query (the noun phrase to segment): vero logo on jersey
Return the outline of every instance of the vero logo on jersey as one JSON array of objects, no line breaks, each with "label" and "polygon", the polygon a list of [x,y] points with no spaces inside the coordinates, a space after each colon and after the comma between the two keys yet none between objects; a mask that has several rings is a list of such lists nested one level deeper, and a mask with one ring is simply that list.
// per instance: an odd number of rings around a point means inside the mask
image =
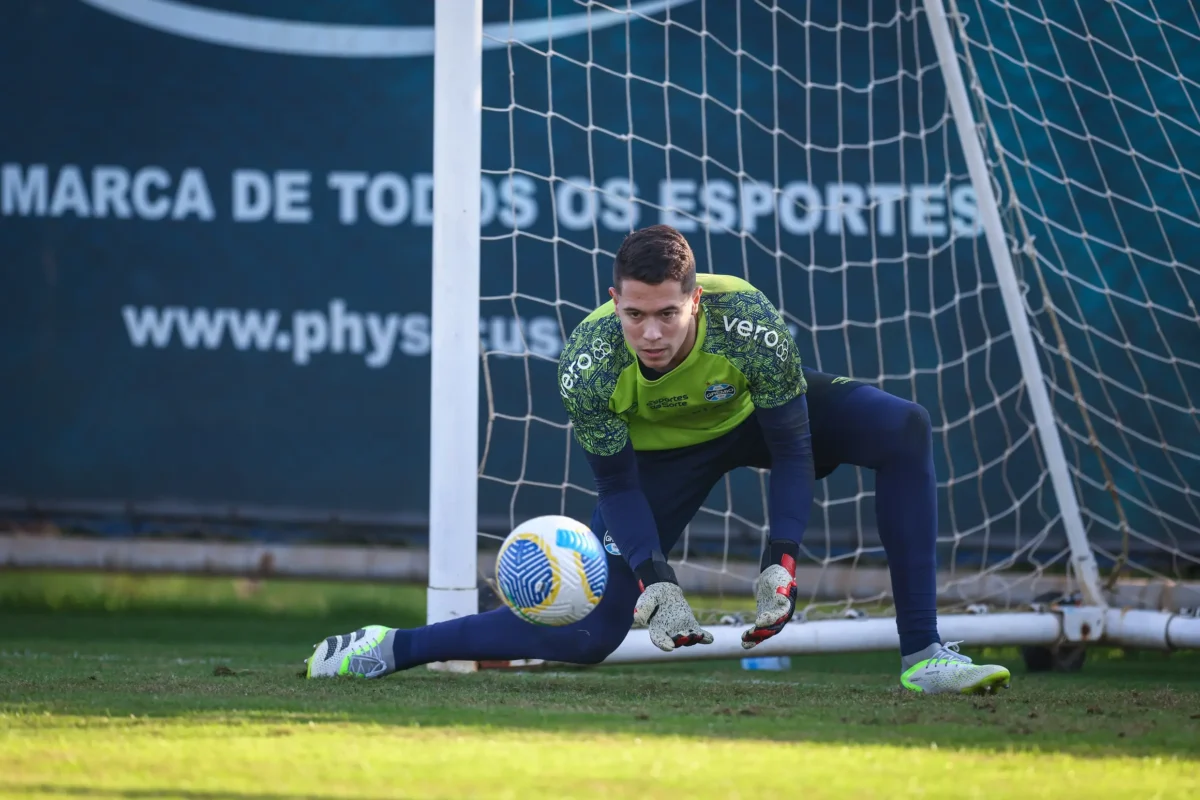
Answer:
[{"label": "vero logo on jersey", "polygon": [[[188,39],[253,51],[300,56],[354,58],[409,58],[433,55],[435,38],[433,26],[408,25],[400,26],[354,25],[281,19],[212,9],[179,0],[81,0],[88,5],[138,25]],[[633,4],[625,10],[597,9],[574,13],[484,24],[482,50],[505,49],[512,41],[533,45],[625,24],[694,0],[650,0]]]},{"label": "vero logo on jersey", "polygon": [[565,392],[572,390],[585,373],[591,370],[594,366],[608,357],[612,352],[612,346],[605,341],[597,338],[591,342],[590,350],[579,353],[574,359],[561,368],[560,376],[561,396],[566,397]]},{"label": "vero logo on jersey", "polygon": [[735,334],[740,337],[759,342],[772,349],[780,360],[785,360],[789,353],[789,347],[788,338],[780,334],[776,329],[745,319],[723,315],[722,320],[726,332]]}]

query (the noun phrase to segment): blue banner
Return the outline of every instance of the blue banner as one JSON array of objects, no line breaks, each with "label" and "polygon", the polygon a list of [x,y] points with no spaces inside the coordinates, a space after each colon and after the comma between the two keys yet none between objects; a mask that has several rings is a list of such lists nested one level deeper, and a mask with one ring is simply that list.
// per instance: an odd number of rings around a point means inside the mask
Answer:
[{"label": "blue banner", "polygon": [[[0,226],[6,303],[0,369],[13,383],[0,402],[0,494],[9,508],[87,508],[261,520],[347,520],[421,528],[428,505],[433,3],[64,0],[0,9],[0,53],[11,76],[0,115]],[[560,508],[586,519],[590,477],[575,447],[571,460],[552,372],[565,334],[608,293],[612,254],[629,229],[665,221],[690,234],[702,270],[743,275],[783,309],[808,364],[870,380],[930,407],[938,427],[943,529],[1019,532],[1035,516],[1043,473],[1018,384],[1020,375],[926,23],[910,2],[797,4],[796,10],[700,0],[633,2],[628,16],[557,0],[488,1],[485,5],[482,224],[483,470],[481,514],[485,528]],[[761,517],[757,478],[737,477],[734,508]],[[818,518],[831,528],[858,525],[849,503]],[[860,490],[852,472],[831,477],[831,495],[852,497]]]}]

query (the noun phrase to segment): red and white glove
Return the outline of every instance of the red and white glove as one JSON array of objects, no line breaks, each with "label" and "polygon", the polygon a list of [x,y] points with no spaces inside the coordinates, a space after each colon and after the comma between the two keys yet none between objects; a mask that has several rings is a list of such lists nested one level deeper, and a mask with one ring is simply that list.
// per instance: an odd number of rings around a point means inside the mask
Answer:
[{"label": "red and white glove", "polygon": [[636,604],[634,617],[636,622],[647,625],[651,640],[660,650],[671,651],[678,647],[713,643],[713,637],[711,633],[701,628],[679,586],[673,583],[661,582],[647,587]]},{"label": "red and white glove", "polygon": [[795,580],[795,560],[789,555],[782,555],[779,563],[768,566],[761,573],[756,582],[756,594],[757,612],[754,626],[742,634],[742,647],[748,650],[780,632],[793,617],[796,605],[797,587]]},{"label": "red and white glove", "polygon": [[648,627],[651,640],[659,649],[670,652],[678,647],[713,643],[713,635],[700,626],[678,583],[673,570],[661,556],[656,554],[655,558],[643,563],[636,571],[642,593],[635,606],[634,621]]}]

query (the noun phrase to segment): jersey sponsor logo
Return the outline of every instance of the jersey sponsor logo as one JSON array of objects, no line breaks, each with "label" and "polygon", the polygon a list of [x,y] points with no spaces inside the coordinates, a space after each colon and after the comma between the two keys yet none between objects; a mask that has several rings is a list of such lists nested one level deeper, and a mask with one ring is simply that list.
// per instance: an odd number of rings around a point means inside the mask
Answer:
[{"label": "jersey sponsor logo", "polygon": [[761,343],[775,352],[776,356],[781,360],[786,360],[789,354],[788,338],[774,328],[746,319],[721,315],[725,331],[746,339]]},{"label": "jersey sponsor logo", "polygon": [[606,532],[603,538],[603,548],[609,553],[615,556],[620,556],[621,553],[611,534]]},{"label": "jersey sponsor logo", "polygon": [[[324,57],[393,58],[430,56],[434,54],[435,34],[433,26],[411,25],[393,26],[340,24],[283,19],[212,9],[177,0],[82,0],[88,5],[138,25],[183,38],[247,50],[288,55]],[[483,28],[482,48],[486,50],[507,48],[512,41],[533,45],[628,23],[694,0],[648,0],[618,11],[589,9],[583,12],[485,24]]]},{"label": "jersey sponsor logo", "polygon": [[651,400],[646,403],[647,408],[655,410],[659,409],[684,407],[688,404],[689,396],[685,394],[666,397],[662,397]]},{"label": "jersey sponsor logo", "polygon": [[733,386],[727,383],[713,383],[706,388],[704,396],[707,401],[714,402],[719,402],[727,400],[735,396],[736,390]]},{"label": "jersey sponsor logo", "polygon": [[573,389],[585,374],[607,358],[612,352],[612,346],[605,341],[597,338],[592,341],[588,349],[580,353],[561,370],[560,378],[561,394],[565,397],[567,392]]}]

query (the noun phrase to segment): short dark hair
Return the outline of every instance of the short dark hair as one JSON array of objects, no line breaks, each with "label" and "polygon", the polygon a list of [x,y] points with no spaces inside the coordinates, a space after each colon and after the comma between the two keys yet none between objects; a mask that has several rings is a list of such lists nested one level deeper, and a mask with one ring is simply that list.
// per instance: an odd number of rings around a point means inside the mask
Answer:
[{"label": "short dark hair", "polygon": [[614,286],[619,293],[623,279],[631,279],[656,286],[668,280],[679,280],[683,293],[691,292],[696,284],[696,266],[693,252],[684,235],[670,225],[660,224],[647,227],[633,232],[626,237],[616,255],[613,271]]}]

